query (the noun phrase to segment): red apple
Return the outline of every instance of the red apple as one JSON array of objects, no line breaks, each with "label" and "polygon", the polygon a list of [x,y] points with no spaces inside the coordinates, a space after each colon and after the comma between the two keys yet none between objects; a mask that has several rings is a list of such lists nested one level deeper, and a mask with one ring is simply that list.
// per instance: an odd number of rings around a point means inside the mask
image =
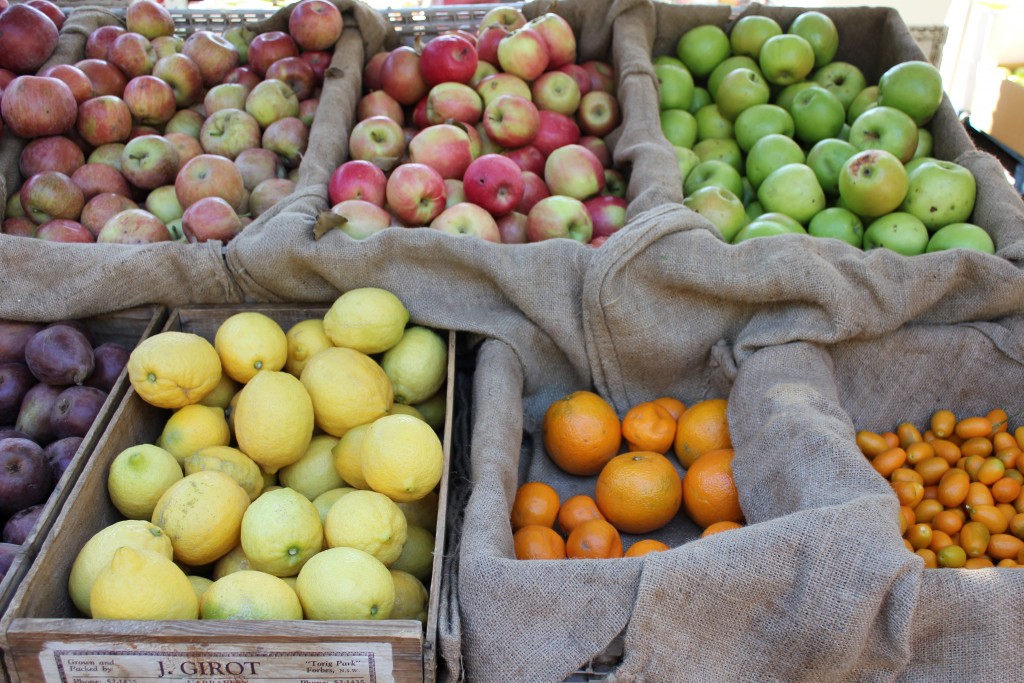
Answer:
[{"label": "red apple", "polygon": [[529,171],[539,175],[543,175],[544,167],[545,157],[534,145],[525,145],[525,146],[509,150],[502,152],[503,155],[513,160],[524,171]]},{"label": "red apple", "polygon": [[149,190],[173,182],[179,168],[179,160],[174,146],[161,135],[141,135],[128,141],[122,153],[121,172],[134,187]]},{"label": "red apple", "polygon": [[476,47],[464,37],[454,34],[444,34],[431,39],[424,45],[420,58],[420,71],[426,83],[431,86],[446,82],[468,83],[475,72],[478,60]]},{"label": "red apple", "polygon": [[480,121],[483,113],[483,102],[479,94],[472,88],[462,83],[450,82],[445,82],[434,86],[430,90],[427,97],[426,113],[427,119],[431,124],[436,124],[448,122],[460,122],[473,125]]},{"label": "red apple", "polygon": [[309,127],[296,117],[287,117],[278,120],[269,125],[264,131],[262,137],[262,146],[278,154],[283,160],[287,168],[297,168],[307,148],[309,135]]},{"label": "red apple", "polygon": [[[2,95],[2,91],[17,75],[12,71],[8,69],[0,69],[0,95]],[[47,75],[42,73],[39,75]]]},{"label": "red apple", "polygon": [[165,132],[163,136],[174,148],[177,154],[179,166],[182,166],[194,157],[204,153],[204,151],[199,141],[187,134],[176,132]]},{"label": "red apple", "polygon": [[405,106],[411,106],[427,95],[430,87],[423,78],[420,71],[420,56],[413,48],[406,46],[401,46],[391,51],[381,66],[380,75],[380,84],[383,89],[396,100]]},{"label": "red apple", "polygon": [[171,240],[171,235],[169,229],[159,218],[145,210],[136,208],[122,211],[110,217],[95,239],[98,243],[143,244],[157,243]]},{"label": "red apple", "polygon": [[627,204],[624,199],[612,196],[601,196],[592,198],[584,202],[587,211],[593,225],[593,237],[609,236],[625,226]]},{"label": "red apple", "polygon": [[576,61],[576,40],[574,32],[569,23],[562,17],[552,12],[548,12],[528,21],[525,26],[538,32],[543,38],[549,54],[548,69],[556,69],[562,66]]},{"label": "red apple", "polygon": [[500,235],[502,243],[509,244],[523,244],[527,242],[527,226],[528,220],[527,215],[518,211],[513,211],[499,218],[496,222]]},{"label": "red apple", "polygon": [[556,238],[567,238],[586,244],[591,240],[593,229],[591,220],[584,204],[578,200],[567,196],[553,195],[538,202],[531,210],[527,218],[527,236],[530,243]]},{"label": "red apple", "polygon": [[127,84],[122,98],[128,106],[134,121],[146,125],[160,127],[167,123],[177,110],[176,100],[174,92],[169,84],[160,78],[150,75],[143,75],[131,79]]},{"label": "red apple", "polygon": [[3,48],[0,52],[0,68],[8,69],[17,74],[34,74],[50,57],[57,45],[59,32],[58,28],[46,14],[28,4],[15,4],[0,12],[0,44]]},{"label": "red apple", "polygon": [[101,193],[118,193],[128,198],[131,194],[131,188],[122,174],[116,169],[106,164],[98,163],[91,163],[83,165],[72,173],[71,180],[82,192],[86,202]]},{"label": "red apple", "polygon": [[591,91],[581,98],[580,104],[576,114],[576,119],[583,134],[602,137],[607,135],[621,123],[621,116],[620,109],[616,96],[605,91]]},{"label": "red apple", "polygon": [[203,154],[192,159],[182,166],[174,182],[177,196],[182,207],[186,209],[201,198],[211,196],[218,196],[224,199],[238,212],[245,197],[245,189],[241,174],[232,161],[222,156]]},{"label": "red apple", "polygon": [[598,159],[604,168],[610,168],[612,164],[612,159],[610,150],[604,138],[592,135],[584,135],[579,139],[578,143],[591,151]]},{"label": "red apple", "polygon": [[48,0],[26,0],[25,4],[38,10],[49,17],[59,31],[62,27],[66,19],[66,15],[62,9],[52,2]]},{"label": "red apple", "polygon": [[87,38],[85,49],[85,59],[93,59],[106,60],[110,45],[119,36],[128,30],[119,24],[113,24],[99,27],[92,31]]},{"label": "red apple", "polygon": [[535,138],[540,126],[540,120],[538,110],[530,100],[516,95],[501,95],[490,102],[484,112],[483,119],[484,126],[490,139],[500,146],[508,148],[517,148],[528,144]]},{"label": "red apple", "polygon": [[38,226],[25,216],[19,217],[9,217],[4,219],[0,225],[0,233],[13,236],[28,237],[35,237],[37,232]]},{"label": "red apple", "polygon": [[524,26],[511,32],[499,42],[497,52],[499,64],[502,71],[520,77],[525,81],[531,82],[541,75],[548,67],[550,57],[545,40],[541,34],[535,30]]},{"label": "red apple", "polygon": [[491,64],[496,67],[501,66],[498,60],[497,51],[498,45],[503,38],[510,32],[510,28],[501,24],[492,24],[486,27],[482,27],[477,40],[477,48],[478,60]]},{"label": "red apple", "polygon": [[23,149],[19,157],[19,167],[22,176],[26,178],[45,171],[57,171],[69,176],[85,163],[84,154],[79,146],[66,136],[49,136],[32,140]]},{"label": "red apple", "polygon": [[110,143],[126,141],[131,133],[132,125],[131,111],[126,103],[118,97],[111,95],[104,95],[83,102],[78,109],[77,132],[87,143],[95,147]]},{"label": "red apple", "polygon": [[38,75],[53,77],[63,81],[69,86],[78,104],[95,96],[92,83],[88,76],[81,69],[69,64],[59,64],[44,68]]},{"label": "red apple", "polygon": [[600,194],[605,185],[604,169],[597,157],[588,149],[578,144],[572,144],[554,150],[547,158],[545,163],[544,180],[552,194],[570,196],[581,201]]},{"label": "red apple", "polygon": [[117,66],[128,79],[143,75],[151,74],[154,65],[157,60],[155,52],[149,40],[140,34],[128,32],[115,38],[108,51],[107,60]]},{"label": "red apple", "polygon": [[577,84],[581,97],[591,90],[591,77],[589,72],[581,65],[574,63],[570,63],[560,67],[556,70],[565,73],[573,77]]},{"label": "red apple", "polygon": [[407,163],[401,165],[392,171],[387,183],[385,192],[387,204],[398,219],[408,226],[426,226],[444,210],[446,199],[446,192],[444,180],[436,170],[424,164]]},{"label": "red apple", "polygon": [[195,202],[185,210],[182,219],[182,229],[187,239],[191,242],[204,242],[212,240],[218,240],[226,243],[242,231],[242,226],[237,214],[230,204],[220,197],[205,197]]},{"label": "red apple", "polygon": [[168,10],[162,5],[152,0],[132,0],[125,10],[125,18],[127,30],[141,34],[149,40],[162,36],[170,36],[174,34],[175,27],[173,18]]},{"label": "red apple", "polygon": [[129,198],[120,194],[110,193],[103,193],[95,196],[86,203],[81,213],[80,221],[96,238],[108,220],[113,216],[123,211],[139,208],[137,204]]},{"label": "red apple", "polygon": [[555,149],[571,144],[576,144],[581,136],[580,130],[576,122],[571,117],[551,111],[541,110],[539,114],[540,124],[537,134],[532,142],[545,158]]},{"label": "red apple", "polygon": [[333,56],[331,52],[324,50],[315,50],[313,51],[304,51],[300,52],[299,58],[306,62],[312,68],[317,80],[317,85],[322,85],[324,81],[326,71],[329,67]]},{"label": "red apple", "polygon": [[301,50],[326,50],[334,45],[341,36],[344,24],[342,15],[337,6],[326,0],[300,0],[292,9],[288,24],[288,32]]},{"label": "red apple", "polygon": [[96,97],[109,95],[121,97],[128,80],[116,66],[104,59],[90,58],[76,62],[74,66],[78,68],[88,76],[92,84],[93,92]]},{"label": "red apple", "polygon": [[38,225],[42,224],[55,218],[78,220],[85,202],[84,196],[79,188],[74,184],[69,176],[59,172],[47,171],[28,178],[19,191],[22,208],[25,215]]},{"label": "red apple", "polygon": [[[260,183],[252,190],[249,201],[249,212],[252,217],[256,218],[293,193],[296,185],[295,181],[285,178],[270,178]],[[192,210],[197,206],[193,205]]]},{"label": "red apple", "polygon": [[391,226],[391,215],[382,207],[367,201],[358,199],[347,199],[332,206],[331,212],[343,217],[346,221],[338,228],[350,237],[359,240],[364,239]]},{"label": "red apple", "polygon": [[269,31],[256,36],[249,45],[248,66],[262,76],[266,74],[267,70],[275,61],[287,57],[298,57],[299,51],[293,38],[283,31]]},{"label": "red apple", "polygon": [[194,61],[199,69],[206,87],[212,87],[224,81],[226,75],[240,64],[239,52],[235,46],[220,35],[208,30],[200,30],[191,34],[185,41],[182,53]]},{"label": "red apple", "polygon": [[590,78],[590,91],[603,91],[614,94],[616,90],[615,72],[612,66],[606,62],[595,60],[585,61],[581,66],[587,72]]},{"label": "red apple", "polygon": [[411,116],[414,129],[413,134],[432,125],[427,115],[427,110],[428,98],[425,96],[414,105]]},{"label": "red apple", "polygon": [[45,240],[67,243],[91,243],[95,241],[92,233],[77,221],[65,219],[53,219],[39,226],[35,237]]},{"label": "red apple", "polygon": [[296,97],[301,101],[311,97],[316,89],[317,85],[317,77],[311,66],[299,57],[285,57],[274,62],[267,68],[265,78],[279,80],[289,85],[295,93]]},{"label": "red apple", "polygon": [[394,120],[400,125],[404,125],[404,111],[400,103],[382,90],[375,90],[364,95],[360,100],[357,106],[357,118],[361,120],[374,116],[386,116]]},{"label": "red apple", "polygon": [[192,59],[181,53],[161,57],[154,65],[152,75],[164,81],[171,87],[177,107],[182,108],[190,106],[198,101],[203,89],[203,77],[198,67]]},{"label": "red apple", "polygon": [[515,211],[527,215],[534,205],[542,199],[551,195],[551,192],[541,176],[531,171],[523,171],[524,192],[522,197],[516,206]]},{"label": "red apple", "polygon": [[389,55],[390,51],[380,51],[371,56],[367,61],[363,69],[362,76],[362,86],[364,92],[370,92],[381,88],[381,82],[380,75],[383,64]]},{"label": "red apple", "polygon": [[335,205],[343,201],[355,199],[367,201],[381,207],[384,206],[387,179],[383,171],[373,163],[363,160],[351,160],[342,164],[333,172],[328,185],[328,194],[331,204]]},{"label": "red apple", "polygon": [[[283,178],[286,174],[286,170],[279,156],[272,151],[259,147],[243,151],[233,160],[243,179],[244,187],[251,192],[258,184],[265,180],[275,178]],[[381,195],[383,197],[383,178],[382,176]]]},{"label": "red apple", "polygon": [[381,167],[385,172],[390,170],[398,163],[405,151],[406,144],[403,130],[396,122],[386,116],[376,116],[361,121],[354,126],[350,134],[349,143],[349,152],[352,159],[370,161]]},{"label": "red apple", "polygon": [[468,201],[483,207],[495,217],[499,217],[513,210],[522,198],[525,189],[521,170],[515,162],[499,154],[485,154],[473,161],[467,169],[463,179],[464,190]]},{"label": "red apple", "polygon": [[78,107],[71,89],[62,81],[56,78],[33,76],[19,76],[12,81],[4,91],[0,104],[0,114],[5,125],[16,135],[23,138],[31,138],[64,134],[74,126]]},{"label": "red apple", "polygon": [[251,91],[262,79],[255,71],[246,66],[238,66],[231,70],[223,79],[223,83],[236,83],[244,85]]},{"label": "red apple", "polygon": [[493,216],[485,209],[473,203],[463,202],[447,208],[430,223],[429,228],[453,235],[466,235],[478,237],[486,241],[501,243],[501,234]]},{"label": "red apple", "polygon": [[473,160],[469,136],[462,127],[449,124],[440,124],[427,127],[412,138],[408,146],[409,157],[412,162],[425,164],[437,170],[443,178],[462,178],[468,166]]}]

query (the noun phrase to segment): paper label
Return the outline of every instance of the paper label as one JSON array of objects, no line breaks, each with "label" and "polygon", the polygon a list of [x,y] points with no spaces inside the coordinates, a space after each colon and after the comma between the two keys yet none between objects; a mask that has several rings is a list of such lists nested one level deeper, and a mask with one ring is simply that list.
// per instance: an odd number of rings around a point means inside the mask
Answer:
[{"label": "paper label", "polygon": [[288,644],[255,646],[155,644],[141,644],[136,648],[113,648],[108,644],[68,643],[47,643],[40,654],[40,663],[47,681],[66,683],[140,683],[144,681],[179,681],[185,683],[269,683],[275,681],[295,681],[299,683],[394,683],[392,650],[389,643],[319,643],[315,645]]}]

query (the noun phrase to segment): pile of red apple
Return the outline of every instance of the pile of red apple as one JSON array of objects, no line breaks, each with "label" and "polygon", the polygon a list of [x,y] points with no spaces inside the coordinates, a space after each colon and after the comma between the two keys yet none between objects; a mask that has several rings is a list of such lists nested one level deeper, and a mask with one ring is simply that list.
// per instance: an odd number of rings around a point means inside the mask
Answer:
[{"label": "pile of red apple", "polygon": [[[24,183],[8,200],[0,232],[63,242],[149,243],[165,241],[229,241],[256,217],[292,192],[299,162],[304,154],[324,75],[344,23],[339,8],[327,0],[302,0],[293,7],[287,31],[270,31],[258,35],[245,25],[232,25],[221,34],[203,29],[183,38],[176,34],[172,15],[154,0],[135,0],[125,10],[126,25],[101,26],[88,36],[84,58],[76,63],[51,66],[36,75],[5,74],[0,114],[8,131],[28,141],[18,160]],[[39,39],[19,27],[3,28],[3,19],[15,6],[0,16],[0,43],[16,35],[27,44]]]},{"label": "pile of red apple", "polygon": [[0,0],[0,88],[5,87],[16,75],[33,74],[51,57],[58,43],[59,32],[66,18],[64,12],[50,0],[29,0],[11,6],[7,0]]},{"label": "pile of red apple", "polygon": [[994,243],[985,229],[969,222],[976,198],[976,180],[967,168],[931,157],[933,138],[927,126],[943,100],[943,85],[938,69],[924,61],[896,63],[872,86],[855,64],[835,60],[840,38],[833,20],[819,11],[799,14],[785,31],[771,17],[750,15],[740,19],[727,31],[713,24],[694,27],[678,38],[675,55],[661,55],[653,61],[659,84],[662,132],[676,148],[687,206],[710,219],[727,242],[738,243],[751,238],[793,233],[839,239],[862,249],[885,247],[907,256],[959,247],[994,253]]},{"label": "pile of red apple", "polygon": [[82,442],[125,366],[131,352],[120,344],[111,342],[96,344],[88,328],[76,321],[64,321],[48,325],[0,320],[0,527],[0,576],[6,571],[18,549],[32,530],[45,503]]},{"label": "pile of red apple", "polygon": [[516,7],[500,6],[487,11],[476,34],[461,29],[435,36],[419,50],[406,46],[373,55],[363,69],[364,95],[357,106],[358,121],[349,135],[349,160],[334,171],[328,188],[332,211],[345,219],[339,229],[358,240],[390,227],[427,227],[452,234],[473,235],[492,242],[523,243],[562,237],[597,246],[626,223],[625,176],[613,166],[605,137],[622,122],[613,68],[603,60],[576,64],[576,37],[570,24],[557,14],[547,13],[528,21]]}]

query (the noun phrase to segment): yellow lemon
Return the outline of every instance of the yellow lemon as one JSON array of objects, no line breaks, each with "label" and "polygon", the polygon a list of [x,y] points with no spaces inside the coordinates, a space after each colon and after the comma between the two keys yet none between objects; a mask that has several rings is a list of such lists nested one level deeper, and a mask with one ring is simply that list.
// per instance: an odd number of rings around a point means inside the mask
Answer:
[{"label": "yellow lemon", "polygon": [[390,564],[388,568],[406,571],[425,583],[429,582],[433,568],[433,553],[435,545],[435,535],[422,527],[414,526],[407,526],[407,539],[397,560]]},{"label": "yellow lemon", "polygon": [[372,490],[383,493],[398,502],[407,502],[421,498],[434,489],[441,479],[444,461],[442,444],[433,429],[424,422],[407,415],[389,415],[372,422],[364,437],[360,448],[363,478]]},{"label": "yellow lemon", "polygon": [[198,615],[198,601],[194,588],[185,573],[173,562],[160,553],[124,546],[116,550],[109,564],[98,573],[90,594],[90,602],[93,618],[104,619],[147,620],[173,620],[196,619]]},{"label": "yellow lemon", "polygon": [[392,415],[399,414],[408,415],[425,422],[426,420],[420,411],[416,408],[410,405],[401,404],[396,401],[392,406],[389,412]]},{"label": "yellow lemon", "polygon": [[432,533],[436,533],[439,504],[439,495],[437,491],[432,491],[423,497],[415,501],[397,503],[406,517],[408,524],[422,527]]},{"label": "yellow lemon", "polygon": [[429,594],[423,583],[417,578],[408,572],[392,568],[390,569],[395,589],[395,599],[390,619],[404,619],[417,620],[425,624],[428,610]]},{"label": "yellow lemon", "polygon": [[445,421],[447,397],[444,384],[441,389],[432,396],[424,401],[416,404],[413,407],[417,409],[427,423],[436,430],[443,429]]},{"label": "yellow lemon", "polygon": [[167,421],[156,445],[171,453],[179,463],[183,464],[185,459],[197,451],[210,446],[226,446],[230,443],[231,433],[222,408],[199,405],[189,405],[176,410]]},{"label": "yellow lemon", "polygon": [[239,450],[228,446],[211,446],[202,449],[187,457],[184,462],[184,470],[186,475],[205,470],[215,470],[225,473],[237,482],[246,491],[251,501],[256,499],[265,485],[263,475],[258,465],[250,458]]},{"label": "yellow lemon", "polygon": [[313,437],[304,455],[297,461],[278,470],[278,480],[282,485],[295,490],[311,500],[328,490],[342,486],[343,482],[334,465],[333,449],[340,439],[329,435],[319,435]]},{"label": "yellow lemon", "polygon": [[239,544],[242,517],[250,502],[249,496],[237,482],[226,474],[216,471],[200,471],[185,477],[171,486],[161,497],[154,510],[152,521],[168,535],[174,549],[174,559],[190,566],[199,566],[215,561]]},{"label": "yellow lemon", "polygon": [[306,453],[312,437],[314,421],[313,403],[303,384],[293,376],[285,372],[263,371],[249,382],[240,393],[234,416],[235,432],[239,449],[269,473],[276,473],[281,467],[294,463]]},{"label": "yellow lemon", "polygon": [[194,334],[174,331],[169,331],[154,335],[140,342],[131,353],[127,365],[129,379],[134,389],[144,401],[160,408],[175,409],[198,402],[215,389],[222,375],[220,358],[213,346],[204,338]]},{"label": "yellow lemon", "polygon": [[300,321],[292,326],[286,334],[288,345],[288,357],[285,367],[286,371],[299,378],[307,361],[318,352],[332,346],[332,342],[325,332],[323,319],[317,318]]},{"label": "yellow lemon", "polygon": [[213,407],[218,407],[226,411],[228,410],[232,399],[241,387],[241,385],[233,380],[225,374],[222,373],[220,381],[211,393],[202,399],[198,404]]},{"label": "yellow lemon", "polygon": [[242,519],[241,534],[241,546],[253,569],[281,577],[297,574],[305,562],[322,549],[324,536],[319,513],[311,501],[300,493],[288,488],[281,488],[263,494],[250,505]]},{"label": "yellow lemon", "polygon": [[302,620],[302,607],[294,590],[280,578],[260,571],[245,570],[233,573],[217,580],[205,593],[200,603],[200,615],[203,620]]},{"label": "yellow lemon", "polygon": [[315,555],[301,570],[296,580],[296,591],[307,619],[318,620],[338,620],[342,619],[377,620],[390,618],[395,598],[394,582],[388,569],[377,559],[368,553],[354,548],[339,547],[329,549]]},{"label": "yellow lemon", "polygon": [[407,521],[397,504],[385,495],[371,491],[361,491],[357,490],[339,498],[329,510],[324,525],[325,536],[330,547],[346,546],[366,551],[388,566],[399,558],[407,537]]},{"label": "yellow lemon", "polygon": [[251,563],[245,555],[241,545],[238,545],[215,562],[212,573],[213,579],[217,580],[229,574],[240,571],[252,569]]},{"label": "yellow lemon", "polygon": [[143,520],[123,520],[108,526],[93,535],[83,546],[74,560],[69,577],[69,593],[74,604],[84,615],[91,616],[89,596],[96,577],[102,569],[108,565],[117,549],[126,546],[160,553],[169,560],[173,557],[173,551],[171,541],[158,526]]},{"label": "yellow lemon", "polygon": [[346,432],[332,450],[334,458],[334,466],[344,483],[354,488],[364,490],[369,488],[362,473],[361,450],[361,443],[370,424],[366,424],[352,428]]},{"label": "yellow lemon", "polygon": [[149,444],[142,444],[123,450],[111,463],[107,478],[108,491],[111,501],[121,514],[129,519],[149,520],[157,501],[167,488],[183,477],[181,466],[172,454],[157,446]]},{"label": "yellow lemon", "polygon": [[335,347],[322,351],[309,360],[301,375],[301,380],[312,400],[316,425],[325,432],[340,438],[351,428],[371,422],[379,417],[386,415],[393,402],[393,393],[390,381],[377,362],[365,354],[352,349]]},{"label": "yellow lemon", "polygon": [[188,575],[188,579],[192,586],[196,594],[197,597],[201,602],[202,596],[205,592],[214,582],[210,579],[202,576],[194,575]]},{"label": "yellow lemon", "polygon": [[284,366],[288,356],[288,344],[286,336],[279,324],[267,315],[254,311],[246,311],[232,315],[222,322],[215,335],[214,346],[221,360],[224,372],[235,381],[246,384],[258,373],[263,370],[280,371]]},{"label": "yellow lemon", "polygon": [[297,585],[297,576],[291,576],[289,577],[280,577],[293,591],[296,591]]},{"label": "yellow lemon", "polygon": [[324,318],[324,331],[335,346],[349,348],[368,354],[380,353],[392,347],[401,339],[403,331],[409,319],[409,312],[401,301],[393,293],[377,288],[361,288],[348,291],[336,299]]},{"label": "yellow lemon", "polygon": [[260,467],[261,474],[263,479],[263,486],[264,488],[278,485],[278,478],[276,472],[271,473]]},{"label": "yellow lemon", "polygon": [[322,524],[325,522],[327,513],[332,505],[340,498],[348,493],[358,490],[351,487],[339,487],[325,492],[316,497],[312,502],[317,509],[321,519]]},{"label": "yellow lemon", "polygon": [[433,330],[420,326],[407,328],[398,343],[386,351],[381,360],[381,366],[393,384],[395,402],[406,404],[414,404],[424,401],[434,395],[444,383],[447,377],[448,355],[447,343]]}]

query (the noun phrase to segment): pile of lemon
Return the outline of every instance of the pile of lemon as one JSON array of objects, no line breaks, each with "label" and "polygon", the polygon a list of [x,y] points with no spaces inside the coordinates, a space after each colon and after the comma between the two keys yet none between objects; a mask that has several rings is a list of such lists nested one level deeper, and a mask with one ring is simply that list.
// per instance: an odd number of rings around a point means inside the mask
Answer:
[{"label": "pile of lemon", "polygon": [[428,581],[431,573],[443,455],[437,432],[444,420],[448,351],[445,339],[429,328],[409,324],[410,313],[397,297],[384,289],[361,288],[340,295],[323,318],[303,319],[286,332],[275,320],[257,311],[238,312],[221,322],[213,343],[196,334],[168,331],[143,341],[131,355],[127,368],[133,388],[146,402],[172,411],[156,444],[139,444],[120,453],[110,464],[107,493],[125,519],[99,531],[79,551],[69,577],[70,598],[82,613],[100,619],[426,619]]}]

